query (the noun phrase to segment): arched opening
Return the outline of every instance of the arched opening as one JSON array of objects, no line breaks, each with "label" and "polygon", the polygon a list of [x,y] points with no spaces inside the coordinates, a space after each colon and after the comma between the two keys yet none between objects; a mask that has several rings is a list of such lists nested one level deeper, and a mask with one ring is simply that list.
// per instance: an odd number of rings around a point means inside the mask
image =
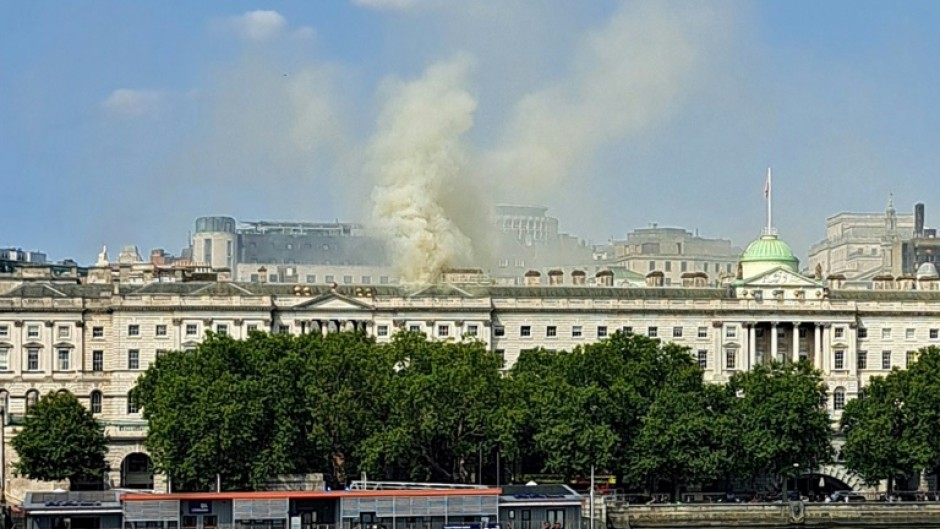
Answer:
[{"label": "arched opening", "polygon": [[121,488],[136,489],[153,489],[154,483],[152,465],[152,460],[147,454],[137,452],[129,454],[122,462],[121,469]]},{"label": "arched opening", "polygon": [[837,491],[844,491],[853,490],[853,487],[842,481],[829,475],[818,473],[809,473],[800,476],[797,480],[796,486],[801,496],[809,497],[812,500],[822,501],[826,496],[830,496]]},{"label": "arched opening", "polygon": [[29,411],[36,405],[39,399],[39,393],[36,389],[32,389],[26,392],[26,397],[25,410],[28,415]]}]

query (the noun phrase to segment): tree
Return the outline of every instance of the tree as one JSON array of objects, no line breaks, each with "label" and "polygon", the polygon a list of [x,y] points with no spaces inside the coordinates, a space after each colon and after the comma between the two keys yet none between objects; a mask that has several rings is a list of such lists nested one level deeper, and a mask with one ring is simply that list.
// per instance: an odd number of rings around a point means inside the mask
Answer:
[{"label": "tree", "polygon": [[841,428],[846,438],[841,453],[846,467],[857,474],[869,485],[875,485],[883,479],[887,480],[889,493],[893,490],[894,478],[911,474],[913,470],[912,452],[908,438],[911,427],[906,417],[904,408],[907,373],[902,371],[894,371],[886,377],[872,377],[867,386],[862,389],[858,398],[847,403],[841,418]]},{"label": "tree", "polygon": [[827,394],[819,372],[806,362],[781,364],[776,362],[758,365],[752,371],[735,373],[725,388],[735,397],[732,412],[738,423],[740,452],[738,472],[742,475],[753,476],[769,475],[787,478],[795,464],[806,470],[831,461],[832,451],[831,442],[832,430],[828,414],[823,404]]},{"label": "tree", "polygon": [[371,473],[399,479],[438,480],[467,483],[495,450],[495,427],[501,387],[499,369],[502,361],[478,341],[447,343],[428,341],[422,333],[399,333],[389,344],[378,347],[390,351],[398,367],[392,378],[388,394],[389,407],[384,429],[374,432],[362,445],[364,464]]},{"label": "tree", "polygon": [[673,484],[674,499],[678,500],[682,483],[701,483],[721,478],[732,463],[732,455],[735,451],[731,443],[729,417],[730,402],[725,391],[720,387],[703,383],[702,372],[697,366],[689,366],[670,374],[660,388],[646,416],[634,445],[634,455],[628,472],[636,482],[644,481],[652,483],[659,477]]},{"label": "tree", "polygon": [[39,400],[28,412],[22,430],[10,441],[20,458],[14,465],[14,471],[31,479],[50,481],[68,479],[73,486],[79,482],[102,481],[107,465],[105,459],[108,440],[102,427],[88,410],[69,392],[50,393]]},{"label": "tree", "polygon": [[227,489],[254,489],[280,474],[323,472],[329,481],[344,483],[349,463],[357,464],[356,449],[378,426],[385,413],[383,382],[393,370],[372,339],[356,333],[332,333],[324,337],[318,334],[295,336],[254,333],[242,342],[229,337],[210,334],[195,350],[164,355],[151,365],[138,381],[133,394],[149,424],[148,444],[156,469],[171,475],[175,487],[181,490],[206,490],[214,487],[217,474]]},{"label": "tree", "polygon": [[901,388],[901,397],[897,403],[897,412],[905,423],[902,437],[904,445],[910,457],[910,467],[916,471],[929,471],[940,467],[940,348],[930,346],[918,350],[916,361],[905,371],[892,372],[888,377],[896,379]]}]

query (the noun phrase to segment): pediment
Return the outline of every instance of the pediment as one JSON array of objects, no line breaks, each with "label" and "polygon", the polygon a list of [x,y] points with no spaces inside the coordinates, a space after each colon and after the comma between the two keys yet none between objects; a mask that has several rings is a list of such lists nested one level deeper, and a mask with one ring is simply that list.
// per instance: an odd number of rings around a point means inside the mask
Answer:
[{"label": "pediment", "polygon": [[343,311],[355,311],[372,310],[372,306],[357,299],[345,296],[335,292],[331,292],[298,304],[292,307],[293,310],[320,310]]},{"label": "pediment", "polygon": [[795,288],[815,287],[818,288],[822,286],[819,282],[788,270],[782,267],[778,267],[767,271],[753,277],[745,279],[742,284],[747,287],[775,287],[784,288],[788,287]]}]

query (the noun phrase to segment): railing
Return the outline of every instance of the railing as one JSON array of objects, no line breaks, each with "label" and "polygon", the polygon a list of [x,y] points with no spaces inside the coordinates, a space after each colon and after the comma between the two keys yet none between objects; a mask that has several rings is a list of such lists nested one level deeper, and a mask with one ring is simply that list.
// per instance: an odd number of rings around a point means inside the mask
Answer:
[{"label": "railing", "polygon": [[440,483],[421,483],[405,482],[383,481],[352,481],[348,490],[453,490],[473,490],[486,489],[491,487],[484,485]]}]

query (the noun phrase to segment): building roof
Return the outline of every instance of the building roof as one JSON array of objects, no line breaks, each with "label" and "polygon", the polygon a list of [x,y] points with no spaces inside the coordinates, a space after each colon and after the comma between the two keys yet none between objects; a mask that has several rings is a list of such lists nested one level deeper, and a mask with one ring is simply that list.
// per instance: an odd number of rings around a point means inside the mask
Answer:
[{"label": "building roof", "polygon": [[115,491],[69,491],[67,492],[27,492],[22,507],[26,511],[31,514],[52,514],[59,513],[84,512],[104,513],[109,512],[121,513],[120,493]]},{"label": "building roof", "polygon": [[742,255],[740,260],[742,263],[749,262],[756,262],[779,263],[785,265],[793,271],[797,271],[799,261],[792,250],[787,243],[779,239],[776,235],[769,234],[762,236],[750,244]]},{"label": "building roof", "polygon": [[229,500],[238,499],[242,500],[261,499],[348,498],[391,497],[429,497],[452,496],[495,496],[501,493],[501,488],[481,488],[479,489],[445,489],[393,490],[389,489],[377,490],[312,491],[265,491],[243,492],[204,492],[156,494],[144,493],[125,493],[120,497],[124,502],[145,501],[180,500]]}]

